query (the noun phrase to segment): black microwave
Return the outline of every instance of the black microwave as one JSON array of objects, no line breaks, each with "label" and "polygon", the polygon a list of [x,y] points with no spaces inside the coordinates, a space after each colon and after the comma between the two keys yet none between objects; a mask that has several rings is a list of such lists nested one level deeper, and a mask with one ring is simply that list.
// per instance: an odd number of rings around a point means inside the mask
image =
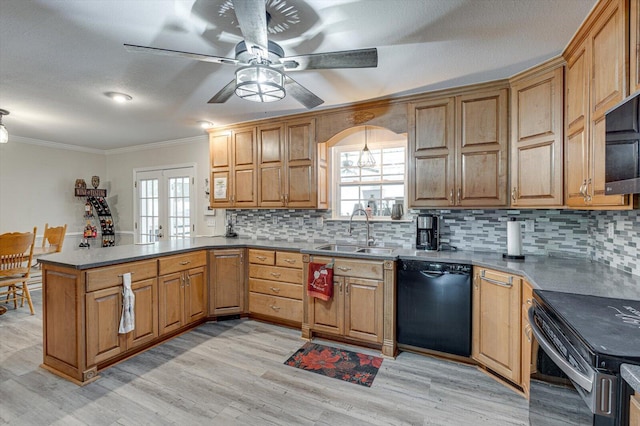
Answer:
[{"label": "black microwave", "polygon": [[606,138],[605,165],[605,191],[606,195],[615,194],[631,194],[640,193],[640,91],[623,101],[608,111],[605,116]]}]

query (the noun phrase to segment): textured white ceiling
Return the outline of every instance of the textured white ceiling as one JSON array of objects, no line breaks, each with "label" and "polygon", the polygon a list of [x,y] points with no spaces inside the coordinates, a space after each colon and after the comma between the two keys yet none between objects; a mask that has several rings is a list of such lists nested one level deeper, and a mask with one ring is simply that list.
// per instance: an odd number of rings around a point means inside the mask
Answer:
[{"label": "textured white ceiling", "polygon": [[[234,45],[242,39],[232,11],[225,11],[225,0],[0,0],[0,107],[12,112],[3,120],[11,135],[104,150],[203,135],[197,120],[225,124],[306,111],[299,103],[289,97],[276,103],[260,104],[241,100],[234,96],[225,104],[211,105],[206,101],[233,78],[235,67],[180,58],[129,53],[122,46],[127,43],[234,58]],[[286,56],[373,47],[378,47],[379,66],[369,69],[299,71],[291,76],[326,102],[319,109],[396,94],[412,93],[505,78],[561,53],[597,0],[267,0],[268,11],[275,4],[295,7],[298,22],[288,22],[275,12],[272,23],[283,30],[269,37],[283,46]],[[134,98],[126,105],[115,104],[103,94],[110,91],[125,92]]]}]

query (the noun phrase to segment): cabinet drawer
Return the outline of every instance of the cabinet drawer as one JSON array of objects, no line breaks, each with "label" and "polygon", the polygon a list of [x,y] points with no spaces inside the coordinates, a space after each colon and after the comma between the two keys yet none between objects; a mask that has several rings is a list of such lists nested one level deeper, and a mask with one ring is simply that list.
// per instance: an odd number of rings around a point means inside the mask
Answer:
[{"label": "cabinet drawer", "polygon": [[267,266],[250,264],[249,273],[250,278],[257,278],[281,282],[287,282],[297,284],[302,284],[302,270],[297,269]]},{"label": "cabinet drawer", "polygon": [[134,262],[108,267],[94,269],[86,272],[86,291],[89,292],[116,286],[122,285],[122,275],[125,273],[132,273],[132,281],[139,281],[156,277],[157,273],[157,260],[150,260],[148,261]]},{"label": "cabinet drawer", "polygon": [[[384,269],[383,262],[340,258],[335,258],[334,269],[334,275],[341,276],[357,277],[382,280],[384,275]],[[324,257],[313,257],[312,262],[328,264],[332,258]]]},{"label": "cabinet drawer", "polygon": [[289,298],[293,299],[302,300],[303,293],[302,292],[302,285],[282,282],[276,282],[253,278],[249,278],[249,288],[251,292],[261,293],[264,294]]},{"label": "cabinet drawer", "polygon": [[188,269],[206,265],[206,251],[197,251],[199,252],[194,252],[171,256],[163,257],[159,259],[159,275],[163,275],[186,270]]},{"label": "cabinet drawer", "polygon": [[278,251],[280,252],[276,252],[276,258],[275,265],[277,266],[293,268],[302,269],[303,265],[302,258],[302,253],[286,252],[282,252]]},{"label": "cabinet drawer", "polygon": [[268,265],[274,265],[275,261],[275,252],[270,250],[263,250],[249,249],[249,263]]},{"label": "cabinet drawer", "polygon": [[269,316],[286,320],[298,322],[302,322],[302,314],[303,308],[302,301],[267,295],[251,292],[249,294],[249,310],[251,313]]}]

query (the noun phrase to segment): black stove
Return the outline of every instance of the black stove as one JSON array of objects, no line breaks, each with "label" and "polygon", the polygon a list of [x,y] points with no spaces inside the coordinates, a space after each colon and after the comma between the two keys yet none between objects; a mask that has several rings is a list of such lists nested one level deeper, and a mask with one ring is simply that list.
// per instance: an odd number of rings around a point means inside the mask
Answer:
[{"label": "black stove", "polygon": [[618,372],[622,362],[640,364],[640,301],[632,301],[621,299],[540,290],[536,290],[539,300],[547,313],[570,341],[585,357],[592,366]]},{"label": "black stove", "polygon": [[[536,360],[535,372],[532,376],[530,395],[530,425],[548,425],[550,416],[561,422],[571,420],[571,424],[602,426],[623,426],[628,419],[628,388],[620,377],[620,368],[623,363],[640,365],[640,301],[540,290],[534,290],[534,302],[529,311],[529,318],[534,337],[539,344],[536,354],[532,354],[532,359]],[[554,390],[554,397],[550,399],[544,395],[549,395],[552,387],[547,386],[545,377],[566,380],[573,385],[562,391]],[[550,408],[549,399],[556,403],[556,411]]]}]

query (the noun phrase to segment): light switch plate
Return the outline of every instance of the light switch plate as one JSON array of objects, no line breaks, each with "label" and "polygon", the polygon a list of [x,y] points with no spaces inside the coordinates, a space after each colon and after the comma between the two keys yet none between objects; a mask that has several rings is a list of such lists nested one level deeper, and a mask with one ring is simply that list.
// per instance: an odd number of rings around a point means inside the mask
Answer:
[{"label": "light switch plate", "polygon": [[609,239],[613,239],[615,235],[615,223],[613,222],[611,222],[607,224],[607,236]]},{"label": "light switch plate", "polygon": [[535,221],[533,220],[525,220],[525,232],[531,233],[535,232]]}]

